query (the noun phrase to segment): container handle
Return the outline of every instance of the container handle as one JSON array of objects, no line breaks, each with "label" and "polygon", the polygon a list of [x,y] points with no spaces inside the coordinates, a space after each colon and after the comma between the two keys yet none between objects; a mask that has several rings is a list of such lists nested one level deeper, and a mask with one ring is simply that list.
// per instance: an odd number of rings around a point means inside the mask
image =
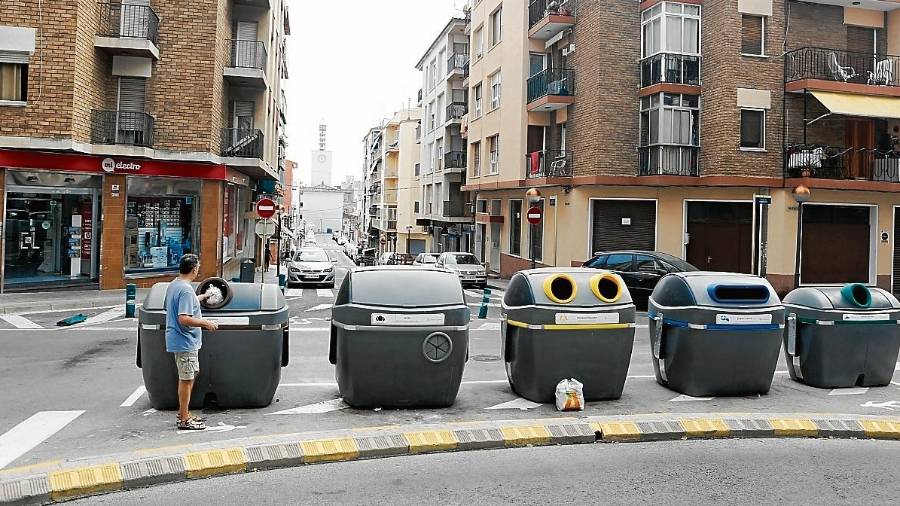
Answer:
[{"label": "container handle", "polygon": [[661,358],[661,353],[663,349],[663,344],[664,334],[663,330],[664,324],[664,318],[662,313],[659,313],[652,318],[656,323],[654,330],[654,336],[652,347],[652,353],[654,358],[658,360]]},{"label": "container handle", "polygon": [[796,314],[792,313],[788,315],[787,322],[787,331],[786,352],[790,358],[796,355],[796,345],[797,323],[797,319]]}]

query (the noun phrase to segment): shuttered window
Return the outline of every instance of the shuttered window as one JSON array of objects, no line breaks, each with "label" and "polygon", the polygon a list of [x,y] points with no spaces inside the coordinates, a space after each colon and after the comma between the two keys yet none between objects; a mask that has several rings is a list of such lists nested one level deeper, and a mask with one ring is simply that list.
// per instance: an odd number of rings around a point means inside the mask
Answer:
[{"label": "shuttered window", "polygon": [[27,100],[27,72],[28,68],[26,64],[0,62],[0,100],[7,101],[23,102]]},{"label": "shuttered window", "polygon": [[233,111],[233,128],[242,129],[253,129],[254,101],[235,101],[232,103]]},{"label": "shuttered window", "polygon": [[142,78],[124,77],[119,77],[119,86],[118,110],[132,112],[144,112],[145,108],[145,100],[146,80]]},{"label": "shuttered window", "polygon": [[760,16],[742,15],[742,54],[751,55],[764,55],[765,18]]},{"label": "shuttered window", "polygon": [[594,200],[592,207],[592,253],[634,249],[651,251],[655,250],[656,208],[655,201],[638,201]]}]

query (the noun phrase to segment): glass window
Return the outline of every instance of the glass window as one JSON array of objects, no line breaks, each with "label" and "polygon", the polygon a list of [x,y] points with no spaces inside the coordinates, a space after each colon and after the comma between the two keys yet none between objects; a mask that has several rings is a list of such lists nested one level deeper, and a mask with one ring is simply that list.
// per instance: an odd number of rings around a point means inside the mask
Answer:
[{"label": "glass window", "polygon": [[295,254],[294,261],[297,262],[330,262],[329,258],[326,252],[322,249],[315,248],[317,249],[302,249]]},{"label": "glass window", "polygon": [[700,51],[700,7],[696,6],[670,2],[665,2],[665,13],[660,3],[642,13],[642,57],[648,57],[662,52],[669,53],[697,55]]},{"label": "glass window", "polygon": [[8,101],[23,102],[27,101],[27,82],[28,66],[24,64],[0,62],[0,101]]},{"label": "glass window", "polygon": [[742,40],[741,53],[747,55],[764,55],[765,18],[760,16],[742,15]]},{"label": "glass window", "polygon": [[481,147],[480,142],[475,142],[470,146],[472,146],[473,172],[473,176],[481,176]]},{"label": "glass window", "polygon": [[650,101],[642,100],[641,105],[640,145],[644,146],[660,144],[669,144],[695,146],[699,146],[699,101],[697,96],[673,94],[666,93],[660,100],[659,94],[653,96]]},{"label": "glass window", "polygon": [[478,27],[474,32],[473,38],[475,47],[475,57],[476,59],[480,58],[483,54],[483,46],[484,40],[482,27]]},{"label": "glass window", "polygon": [[458,254],[448,254],[445,259],[445,263],[449,265],[480,265],[480,263],[476,257],[472,254],[466,253],[462,253]]},{"label": "glass window", "polygon": [[608,259],[608,255],[601,255],[591,260],[587,263],[587,267],[595,268],[600,269],[605,268]]},{"label": "glass window", "polygon": [[624,272],[631,271],[632,259],[632,254],[613,254],[608,257],[606,268],[608,270]]},{"label": "glass window", "polygon": [[658,260],[653,257],[645,255],[635,255],[635,265],[634,270],[637,272],[654,273],[665,272],[666,270]]},{"label": "glass window", "polygon": [[503,7],[499,8],[490,15],[490,23],[491,31],[490,35],[491,39],[491,48],[497,44],[501,41],[502,37],[502,8]]},{"label": "glass window", "polygon": [[499,135],[494,135],[496,136],[489,137],[489,151],[490,155],[489,164],[490,164],[489,171],[490,174],[494,174],[498,173],[499,169]]},{"label": "glass window", "polygon": [[124,265],[125,273],[156,273],[177,271],[181,256],[188,253],[199,254],[200,181],[162,178],[128,177],[127,182]]},{"label": "glass window", "polygon": [[490,79],[491,91],[491,110],[498,108],[500,104],[501,88],[501,77],[500,70],[491,75]]},{"label": "glass window", "polygon": [[483,97],[482,88],[482,83],[477,83],[474,88],[473,98],[474,102],[474,117],[477,118],[481,116],[482,112]]},{"label": "glass window", "polygon": [[748,149],[764,149],[765,145],[764,141],[765,135],[765,110],[741,109],[741,130],[740,147]]},{"label": "glass window", "polygon": [[510,200],[510,238],[509,253],[512,255],[521,255],[521,247],[522,209],[522,200]]}]

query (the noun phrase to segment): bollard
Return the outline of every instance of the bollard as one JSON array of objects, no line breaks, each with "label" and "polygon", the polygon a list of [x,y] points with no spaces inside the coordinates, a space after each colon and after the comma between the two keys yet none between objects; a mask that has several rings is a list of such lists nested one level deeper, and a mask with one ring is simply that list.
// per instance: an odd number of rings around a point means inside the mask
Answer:
[{"label": "bollard", "polygon": [[282,292],[284,292],[286,287],[287,275],[285,274],[279,274],[278,277],[278,285]]},{"label": "bollard", "polygon": [[481,306],[479,312],[478,319],[486,319],[488,312],[488,306],[491,292],[490,288],[484,288],[483,293],[483,297]]},{"label": "bollard", "polygon": [[136,310],[136,284],[128,284],[126,287],[126,291],[125,318],[134,318]]}]

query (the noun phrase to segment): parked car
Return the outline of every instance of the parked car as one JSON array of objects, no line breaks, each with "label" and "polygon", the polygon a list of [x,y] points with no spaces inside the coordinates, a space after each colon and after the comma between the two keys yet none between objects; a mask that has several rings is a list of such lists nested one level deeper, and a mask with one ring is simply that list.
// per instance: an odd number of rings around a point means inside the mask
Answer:
[{"label": "parked car", "polygon": [[388,265],[412,265],[414,262],[414,257],[408,254],[395,252],[388,260]]},{"label": "parked car", "polygon": [[485,268],[477,258],[473,254],[465,252],[445,252],[440,255],[434,265],[439,268],[445,268],[453,271],[459,276],[460,280],[463,285],[473,285],[483,289],[487,284],[487,277]]},{"label": "parked car", "polygon": [[378,258],[376,256],[376,252],[375,248],[365,248],[356,257],[355,261],[358,266],[368,266],[377,265]]},{"label": "parked car", "polygon": [[288,285],[324,285],[328,287],[334,287],[335,283],[334,260],[329,259],[327,252],[319,247],[304,247],[298,251],[288,265]]},{"label": "parked car", "polygon": [[358,254],[358,248],[356,244],[352,241],[348,241],[343,245],[343,249],[346,256],[352,260],[355,261]]},{"label": "parked car", "polygon": [[436,264],[439,254],[433,253],[420,253],[414,258],[413,265],[429,266],[433,266]]},{"label": "parked car", "polygon": [[629,250],[595,253],[594,257],[583,264],[584,267],[609,270],[619,274],[623,279],[639,309],[646,309],[650,295],[661,278],[670,273],[681,272],[698,271],[696,267],[683,260],[665,253],[646,251]]}]

